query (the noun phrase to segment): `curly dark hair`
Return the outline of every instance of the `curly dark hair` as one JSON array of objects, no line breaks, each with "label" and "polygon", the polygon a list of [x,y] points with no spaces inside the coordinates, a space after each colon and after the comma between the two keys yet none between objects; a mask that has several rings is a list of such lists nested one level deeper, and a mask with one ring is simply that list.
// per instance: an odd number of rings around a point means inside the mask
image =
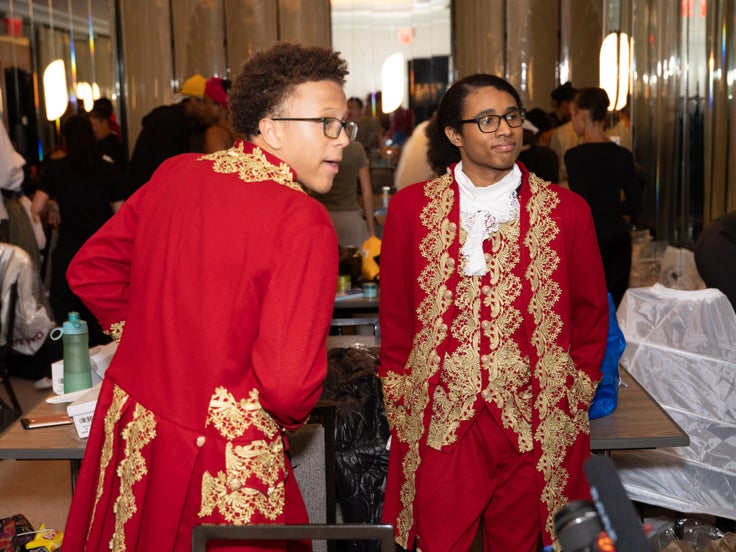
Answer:
[{"label": "curly dark hair", "polygon": [[506,80],[498,76],[486,74],[474,74],[455,82],[446,92],[443,96],[438,107],[426,129],[426,133],[428,140],[428,159],[432,168],[436,174],[443,174],[449,166],[461,160],[459,149],[451,143],[445,134],[445,128],[450,127],[462,134],[464,125],[460,121],[464,119],[463,114],[466,98],[471,91],[486,87],[492,87],[509,94],[515,99],[517,107],[521,108],[521,99],[515,88]]},{"label": "curly dark hair", "polygon": [[574,102],[579,109],[590,111],[592,121],[602,121],[606,120],[608,108],[610,104],[609,97],[604,89],[596,87],[581,88],[575,97]]},{"label": "curly dark hair", "polygon": [[259,121],[265,117],[274,115],[281,104],[296,86],[309,82],[331,80],[343,87],[348,72],[346,61],[333,49],[316,46],[308,46],[286,42],[279,42],[267,50],[259,52],[245,62],[233,82],[228,94],[231,124],[234,131],[243,136],[248,137],[258,134]]}]

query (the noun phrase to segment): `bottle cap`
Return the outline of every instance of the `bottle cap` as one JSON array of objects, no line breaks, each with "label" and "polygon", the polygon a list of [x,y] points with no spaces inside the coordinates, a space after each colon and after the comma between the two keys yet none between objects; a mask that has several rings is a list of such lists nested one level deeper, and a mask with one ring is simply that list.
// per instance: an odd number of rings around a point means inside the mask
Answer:
[{"label": "bottle cap", "polygon": [[68,318],[63,324],[63,334],[81,334],[88,333],[88,330],[86,321],[80,319],[78,312],[73,311],[68,313]]}]

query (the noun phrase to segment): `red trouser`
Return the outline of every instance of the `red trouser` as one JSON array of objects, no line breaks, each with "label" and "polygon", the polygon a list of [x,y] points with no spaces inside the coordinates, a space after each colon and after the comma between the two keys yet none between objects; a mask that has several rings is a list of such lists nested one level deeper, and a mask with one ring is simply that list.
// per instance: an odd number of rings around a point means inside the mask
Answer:
[{"label": "red trouser", "polygon": [[539,516],[539,494],[535,487],[535,467],[532,454],[519,454],[489,412],[484,408],[462,439],[445,452],[425,448],[417,475],[414,514],[418,538],[418,547],[424,552],[449,552],[469,550],[482,519],[484,552],[532,552],[536,550],[543,524]]}]

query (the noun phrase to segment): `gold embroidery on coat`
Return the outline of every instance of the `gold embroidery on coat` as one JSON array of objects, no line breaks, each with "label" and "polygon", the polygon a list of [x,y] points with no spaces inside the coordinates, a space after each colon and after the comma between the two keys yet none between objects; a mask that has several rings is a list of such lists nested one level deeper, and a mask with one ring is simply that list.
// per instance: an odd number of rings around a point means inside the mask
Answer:
[{"label": "gold embroidery on coat", "polygon": [[413,506],[415,494],[415,474],[420,462],[419,453],[420,442],[424,433],[424,414],[429,403],[429,381],[439,368],[441,362],[435,350],[448,334],[442,323],[443,315],[451,304],[451,294],[445,285],[455,267],[455,262],[448,254],[448,249],[456,238],[457,227],[448,220],[455,198],[451,188],[452,178],[449,173],[424,184],[424,193],[430,200],[420,213],[420,221],[429,231],[419,245],[421,255],[428,261],[418,279],[419,286],[426,294],[417,309],[421,330],[416,334],[404,374],[388,374],[383,380],[387,417],[399,440],[406,444],[408,449],[402,463],[404,481],[400,490],[400,499],[403,507],[398,515],[396,531],[398,543],[407,549],[409,534],[413,526]]},{"label": "gold embroidery on coat", "polygon": [[120,481],[120,493],[113,507],[115,515],[115,531],[109,545],[110,550],[122,552],[127,549],[124,530],[125,523],[131,519],[138,509],[135,500],[133,485],[141,480],[148,472],[145,459],[141,453],[142,449],[156,437],[156,423],[153,413],[137,403],[133,415],[133,419],[126,425],[122,432],[122,437],[126,442],[124,456],[117,468],[117,474]]},{"label": "gold embroidery on coat", "polygon": [[303,188],[292,179],[292,172],[288,165],[282,162],[278,167],[269,162],[263,151],[259,148],[254,148],[251,153],[245,153],[243,143],[239,142],[227,150],[218,151],[201,157],[198,159],[213,161],[213,170],[218,173],[227,174],[237,173],[240,179],[246,182],[256,181],[260,182],[271,180],[295,190],[305,193]]},{"label": "gold embroidery on coat", "polygon": [[[97,507],[104,490],[105,484],[105,477],[108,467],[113,455],[115,432],[115,426],[120,419],[123,408],[128,399],[128,395],[120,388],[116,385],[113,386],[113,397],[104,419],[104,440],[100,455],[99,472],[99,476],[91,518],[89,519],[94,520]],[[88,538],[92,527],[91,523],[88,532]]]},{"label": "gold embroidery on coat", "polygon": [[481,323],[483,334],[488,340],[489,352],[480,359],[489,382],[482,395],[485,400],[494,404],[499,408],[503,427],[511,429],[515,433],[519,450],[523,452],[532,450],[531,407],[531,371],[528,358],[523,358],[520,346],[514,339],[523,322],[523,316],[515,304],[521,294],[521,280],[514,272],[520,260],[520,221],[518,219],[500,226],[499,231],[491,235],[488,240],[491,251],[488,263],[489,279],[483,303],[488,309],[488,320]]},{"label": "gold embroidery on coat", "polygon": [[[455,314],[451,329],[452,336],[460,343],[457,349],[445,355],[440,376],[441,384],[436,387],[432,402],[432,416],[428,432],[427,445],[433,448],[440,449],[453,443],[457,440],[456,432],[461,422],[472,418],[475,413],[475,405],[481,389],[480,360],[479,354],[480,346],[480,279],[476,277],[463,277],[459,279],[455,295]],[[463,270],[462,261],[458,266],[458,270]]]},{"label": "gold embroidery on coat", "polygon": [[[530,263],[526,276],[531,286],[531,296],[528,310],[534,321],[534,332],[530,337],[539,359],[535,373],[540,385],[540,391],[534,405],[540,420],[533,439],[539,443],[541,451],[538,467],[546,481],[540,497],[549,512],[544,528],[553,535],[553,514],[569,501],[563,492],[570,476],[561,467],[566,449],[572,445],[582,432],[589,433],[589,425],[585,409],[578,409],[577,405],[592,399],[594,387],[589,377],[576,368],[569,354],[556,343],[562,328],[562,322],[554,307],[561,294],[559,285],[552,276],[560,262],[557,252],[549,245],[556,237],[560,230],[549,215],[559,202],[559,197],[550,190],[550,186],[534,175],[530,175],[531,198],[526,207],[530,219],[529,232],[523,240],[530,253]],[[569,413],[558,407],[558,403],[566,398],[570,407]],[[572,387],[568,386],[568,379],[575,382]]]},{"label": "gold embroidery on coat", "polygon": [[202,479],[202,496],[199,517],[211,515],[217,508],[228,523],[245,524],[250,522],[254,513],[258,512],[268,519],[273,520],[283,513],[285,500],[284,475],[286,471],[283,445],[279,426],[260,405],[258,392],[255,388],[250,392],[249,397],[238,402],[224,387],[218,387],[210,400],[207,425],[212,424],[228,442],[242,436],[248,428],[254,427],[265,435],[266,439],[255,440],[245,445],[226,444],[225,461],[225,472],[219,471],[215,475],[205,472]]},{"label": "gold embroidery on coat", "polygon": [[125,321],[122,321],[111,324],[108,331],[104,332],[112,338],[115,343],[119,343],[121,339],[124,329]]}]

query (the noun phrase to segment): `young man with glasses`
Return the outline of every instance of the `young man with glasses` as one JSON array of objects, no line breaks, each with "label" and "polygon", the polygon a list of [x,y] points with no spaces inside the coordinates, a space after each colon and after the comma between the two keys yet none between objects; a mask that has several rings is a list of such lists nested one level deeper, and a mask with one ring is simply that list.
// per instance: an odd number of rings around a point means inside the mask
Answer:
[{"label": "young man with glasses", "polygon": [[525,113],[516,90],[503,78],[479,73],[456,82],[445,94],[427,132],[429,160],[439,177],[401,189],[391,200],[382,242],[380,319],[382,338],[379,370],[392,434],[383,520],[394,525],[397,543],[408,550],[416,546],[424,552],[467,551],[481,526],[485,549],[530,552],[553,542],[553,514],[571,500],[590,497],[582,466],[590,452],[587,410],[593,397],[606,344],[608,324],[607,292],[590,211],[583,198],[534,176],[518,161]]},{"label": "young man with glasses", "polygon": [[[120,343],[105,376],[65,532],[64,549],[189,551],[195,524],[307,523],[307,514],[286,453],[284,430],[303,425],[320,395],[326,372],[326,344],[337,281],[338,247],[333,225],[324,207],[304,191],[329,191],[346,146],[358,128],[346,120],[347,105],[343,87],[347,69],[343,58],[326,48],[280,43],[246,61],[229,92],[232,127],[240,137],[231,149],[208,154],[185,154],[168,159],[105,226],[85,244],[68,271],[69,285]],[[238,550],[273,549],[273,542]],[[225,550],[216,544],[207,550]]]}]

